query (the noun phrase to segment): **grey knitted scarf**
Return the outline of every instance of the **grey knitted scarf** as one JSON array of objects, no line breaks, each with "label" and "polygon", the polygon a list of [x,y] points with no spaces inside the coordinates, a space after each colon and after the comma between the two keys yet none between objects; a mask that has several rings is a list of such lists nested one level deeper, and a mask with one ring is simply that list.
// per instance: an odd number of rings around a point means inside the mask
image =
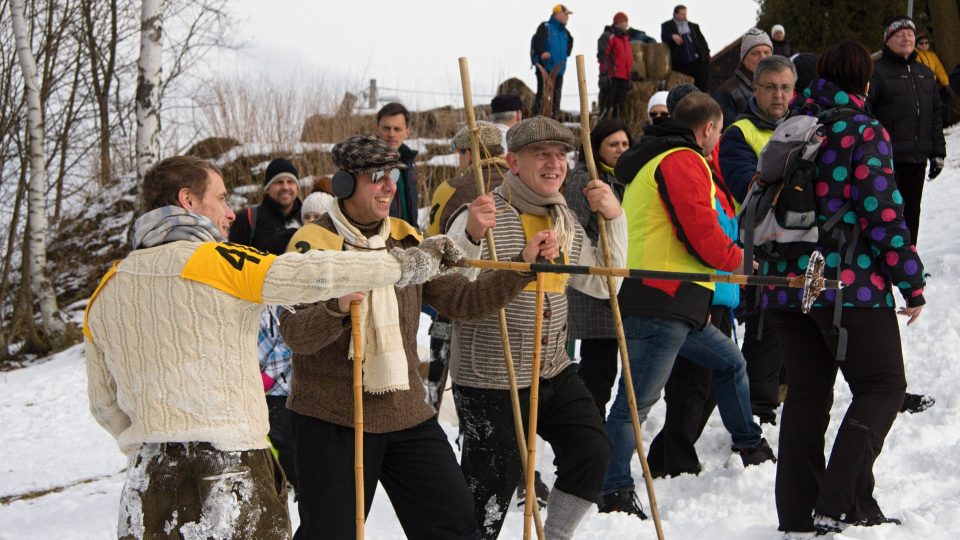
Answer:
[{"label": "grey knitted scarf", "polygon": [[221,242],[225,240],[222,234],[209,218],[188,211],[178,206],[172,205],[158,208],[146,213],[136,220],[134,227],[133,240],[133,249],[147,248],[166,243],[183,240],[198,242]]}]

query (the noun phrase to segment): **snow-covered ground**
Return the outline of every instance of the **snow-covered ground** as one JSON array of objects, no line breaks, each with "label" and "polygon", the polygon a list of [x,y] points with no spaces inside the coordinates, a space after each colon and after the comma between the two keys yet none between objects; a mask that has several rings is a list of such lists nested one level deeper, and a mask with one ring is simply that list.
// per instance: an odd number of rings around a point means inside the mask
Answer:
[{"label": "snow-covered ground", "polygon": [[[938,404],[919,415],[901,415],[894,425],[875,469],[877,480],[876,494],[887,515],[901,518],[904,525],[846,529],[843,539],[960,538],[960,398],[953,392],[960,377],[960,301],[960,249],[960,222],[956,209],[960,196],[960,128],[948,131],[948,165],[938,181],[926,185],[920,252],[931,278],[926,293],[927,307],[917,325],[901,329],[910,390],[935,395]],[[0,449],[0,539],[106,539],[115,537],[118,502],[126,463],[111,437],[93,421],[87,409],[85,372],[81,347],[73,347],[41,363],[0,375],[0,423],[3,439]],[[779,537],[773,496],[775,465],[771,464],[745,469],[729,451],[729,439],[715,413],[697,447],[705,469],[699,477],[687,476],[654,482],[667,539],[773,539]],[[652,521],[640,522],[631,516],[590,514],[581,525],[577,538],[655,538]],[[367,537],[374,539],[404,538],[388,500],[380,489],[367,524]],[[828,445],[851,395],[840,378],[838,382]],[[522,537],[522,512],[516,510],[508,515],[502,538],[513,539]],[[645,440],[650,441],[662,423],[663,406],[658,406],[644,427]],[[547,446],[540,467],[548,484],[555,478],[548,465],[553,457]],[[452,441],[456,433],[455,417],[444,410],[440,417]],[[767,427],[764,434],[775,449],[778,442],[778,429]],[[634,458],[634,477],[641,481],[639,462]],[[421,345],[426,345],[425,325],[421,325]],[[296,526],[296,505],[291,501],[291,514]]]}]

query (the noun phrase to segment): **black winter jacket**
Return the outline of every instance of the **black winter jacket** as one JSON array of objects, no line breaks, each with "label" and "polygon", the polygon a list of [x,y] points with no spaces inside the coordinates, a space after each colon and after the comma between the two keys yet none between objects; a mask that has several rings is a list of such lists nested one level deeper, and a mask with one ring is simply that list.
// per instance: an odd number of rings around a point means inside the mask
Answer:
[{"label": "black winter jacket", "polygon": [[872,112],[889,133],[893,146],[895,163],[925,164],[930,157],[944,157],[946,153],[942,124],[942,106],[933,72],[927,67],[916,61],[915,51],[906,60],[885,46],[880,59],[875,62],[875,70],[870,85],[868,101]]},{"label": "black winter jacket", "polygon": [[266,251],[275,252],[275,248],[270,243],[271,238],[289,228],[298,228],[302,225],[301,214],[302,203],[299,199],[295,199],[292,210],[286,214],[283,213],[274,200],[265,195],[261,204],[256,207],[256,226],[251,239],[251,229],[249,217],[253,215],[253,207],[242,210],[238,213],[235,220],[231,226],[228,237],[230,242],[246,245]]},{"label": "black winter jacket", "polygon": [[406,165],[406,169],[402,170],[401,178],[397,186],[397,191],[391,204],[389,216],[404,220],[415,228],[419,228],[418,220],[419,208],[418,188],[415,167],[415,159],[418,153],[404,144],[398,149],[400,156],[400,161]]}]

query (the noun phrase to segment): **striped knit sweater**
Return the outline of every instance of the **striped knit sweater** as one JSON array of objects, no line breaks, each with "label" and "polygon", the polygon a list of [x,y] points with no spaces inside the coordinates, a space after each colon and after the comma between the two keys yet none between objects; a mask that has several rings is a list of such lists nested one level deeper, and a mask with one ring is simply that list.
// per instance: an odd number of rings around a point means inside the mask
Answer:
[{"label": "striped knit sweater", "polygon": [[[504,390],[509,388],[500,332],[498,315],[494,315],[479,322],[454,321],[450,374],[456,384],[469,387]],[[531,385],[535,304],[536,295],[532,284],[505,307],[512,354],[519,388],[525,388]],[[567,336],[567,298],[564,290],[545,293],[541,349],[541,378],[548,379],[562,371],[571,361],[566,352]],[[498,260],[511,260],[522,251],[527,241],[518,211],[507,202],[501,187],[494,190],[497,214],[497,223],[493,230]],[[569,257],[570,264],[595,266],[603,259],[602,250],[585,240],[585,232],[577,222]],[[608,222],[613,265],[622,268],[626,258],[626,219],[622,216]],[[570,275],[567,285],[597,298],[608,297],[605,276]],[[467,220],[463,212],[449,227],[452,238],[462,234]],[[466,255],[470,258],[489,258],[486,242],[482,242]],[[478,270],[467,272],[478,276]]]}]

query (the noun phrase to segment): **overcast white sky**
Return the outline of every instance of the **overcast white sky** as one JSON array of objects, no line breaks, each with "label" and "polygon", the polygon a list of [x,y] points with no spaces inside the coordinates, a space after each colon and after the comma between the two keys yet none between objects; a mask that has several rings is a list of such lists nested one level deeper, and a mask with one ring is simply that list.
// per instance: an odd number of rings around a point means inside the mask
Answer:
[{"label": "overcast white sky", "polygon": [[[420,109],[447,104],[462,105],[458,58],[465,55],[469,60],[475,104],[487,103],[499,83],[514,75],[535,89],[535,77],[529,65],[529,43],[537,25],[548,18],[554,2],[521,0],[487,0],[475,2],[414,0],[392,1],[372,0],[309,1],[303,0],[233,0],[229,7],[240,19],[237,38],[250,45],[237,53],[226,53],[218,62],[221,70],[260,71],[282,76],[298,71],[308,77],[315,74],[360,88],[376,77],[382,96],[398,98],[411,108]],[[675,2],[576,0],[565,4],[573,13],[567,26],[574,38],[573,55],[584,54],[591,92],[596,92],[597,64],[595,59],[597,38],[618,10],[627,13],[632,27],[643,30],[659,40],[660,24],[671,17]],[[681,0],[688,8],[688,19],[699,24],[713,52],[720,50],[755,23],[758,4],[755,0]],[[563,109],[577,108],[575,66],[572,58],[564,82]]]}]

